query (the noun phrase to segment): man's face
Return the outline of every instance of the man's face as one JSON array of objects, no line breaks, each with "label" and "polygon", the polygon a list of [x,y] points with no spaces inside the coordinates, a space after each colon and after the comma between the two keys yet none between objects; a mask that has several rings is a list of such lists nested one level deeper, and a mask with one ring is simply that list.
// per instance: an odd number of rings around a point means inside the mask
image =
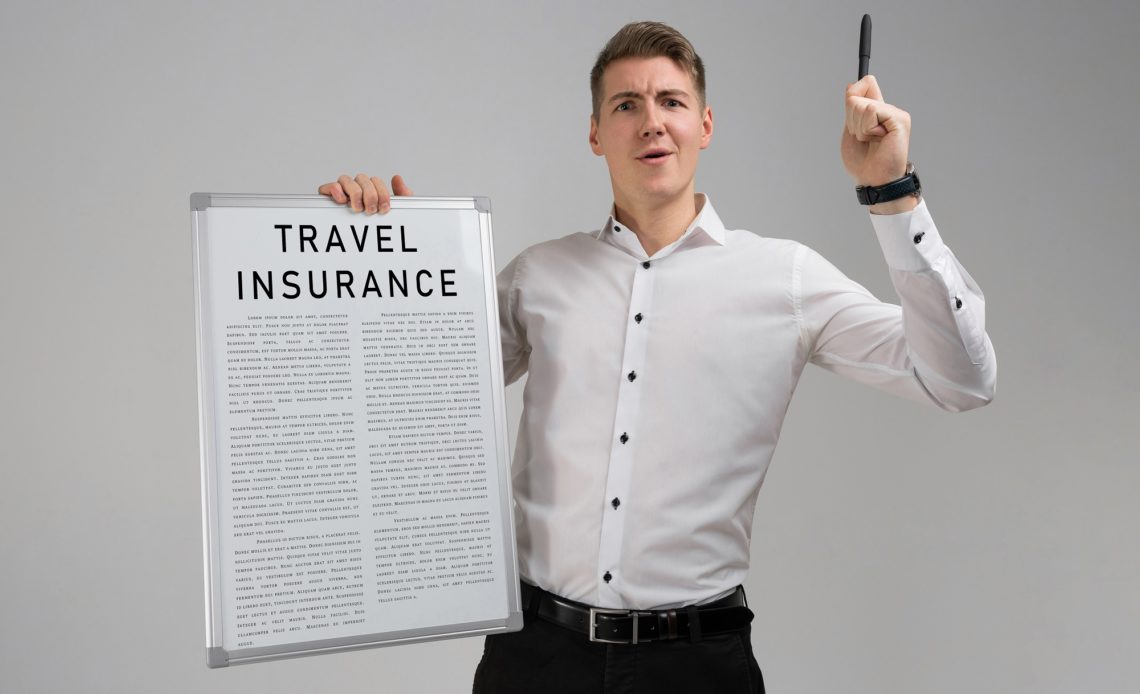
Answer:
[{"label": "man's face", "polygon": [[702,108],[691,76],[668,57],[628,58],[611,63],[602,75],[602,100],[597,119],[592,114],[589,138],[593,152],[606,158],[617,205],[661,204],[692,193],[699,152],[708,146],[713,132],[712,110],[706,106]]}]

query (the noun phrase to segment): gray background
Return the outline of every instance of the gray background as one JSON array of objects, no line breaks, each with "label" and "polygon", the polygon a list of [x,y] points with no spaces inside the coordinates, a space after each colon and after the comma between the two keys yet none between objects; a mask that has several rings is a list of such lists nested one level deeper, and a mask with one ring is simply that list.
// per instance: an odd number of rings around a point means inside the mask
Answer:
[{"label": "gray background", "polygon": [[716,133],[697,180],[729,225],[807,242],[882,297],[893,299],[885,265],[838,156],[843,88],[855,75],[858,18],[867,10],[876,18],[873,65],[887,98],[913,115],[912,149],[939,229],[986,292],[990,333],[999,355],[999,393],[992,406],[959,416],[922,408],[809,368],[794,403],[756,513],[750,591],[756,653],[772,692],[1131,692],[1140,632],[1137,314],[1140,4],[1039,2],[694,3],[422,4],[373,1],[327,3],[4,3],[0,12],[0,147],[4,224],[0,254],[3,476],[0,485],[0,689],[6,692],[459,692],[467,690],[482,645],[471,639],[340,654],[211,671],[205,668],[194,330],[188,197],[191,192],[309,192],[341,172],[403,173],[420,194],[491,196],[500,266],[531,243],[599,225],[611,200],[605,165],[587,149],[588,69],[604,41],[626,20],[660,18],[687,33],[707,62]]}]

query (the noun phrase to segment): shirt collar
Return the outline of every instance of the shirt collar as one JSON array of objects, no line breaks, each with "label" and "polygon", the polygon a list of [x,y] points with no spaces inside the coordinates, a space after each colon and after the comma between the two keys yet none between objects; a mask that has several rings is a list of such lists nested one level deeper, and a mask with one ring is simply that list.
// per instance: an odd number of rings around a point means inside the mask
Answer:
[{"label": "shirt collar", "polygon": [[[726,245],[726,230],[707,195],[697,192],[696,197],[698,213],[686,230],[676,241],[657,252],[653,257],[660,258],[683,246],[693,245],[697,246],[715,244]],[[595,236],[600,240],[610,243],[638,257],[646,256],[644,249],[634,233],[624,225],[616,222],[616,210],[611,206],[610,214]],[[621,230],[615,232],[615,227]]]}]

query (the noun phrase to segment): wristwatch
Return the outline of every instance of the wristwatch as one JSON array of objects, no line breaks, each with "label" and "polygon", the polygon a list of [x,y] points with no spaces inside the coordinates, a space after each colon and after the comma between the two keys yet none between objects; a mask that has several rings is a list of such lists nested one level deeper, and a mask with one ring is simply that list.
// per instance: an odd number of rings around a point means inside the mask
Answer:
[{"label": "wristwatch", "polygon": [[921,183],[914,169],[913,163],[908,161],[904,176],[880,186],[856,186],[856,192],[859,202],[864,205],[870,205],[887,202],[911,195],[917,196],[921,194]]}]

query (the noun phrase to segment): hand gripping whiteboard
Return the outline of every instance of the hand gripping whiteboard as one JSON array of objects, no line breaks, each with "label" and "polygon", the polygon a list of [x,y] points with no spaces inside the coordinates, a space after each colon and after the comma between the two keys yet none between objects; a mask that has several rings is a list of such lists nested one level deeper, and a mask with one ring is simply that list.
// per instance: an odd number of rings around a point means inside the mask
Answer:
[{"label": "hand gripping whiteboard", "polygon": [[395,198],[387,215],[362,215],[320,196],[197,194],[191,196],[196,297],[208,665],[212,667],[343,650],[518,630],[521,624],[489,203],[486,198]]}]

